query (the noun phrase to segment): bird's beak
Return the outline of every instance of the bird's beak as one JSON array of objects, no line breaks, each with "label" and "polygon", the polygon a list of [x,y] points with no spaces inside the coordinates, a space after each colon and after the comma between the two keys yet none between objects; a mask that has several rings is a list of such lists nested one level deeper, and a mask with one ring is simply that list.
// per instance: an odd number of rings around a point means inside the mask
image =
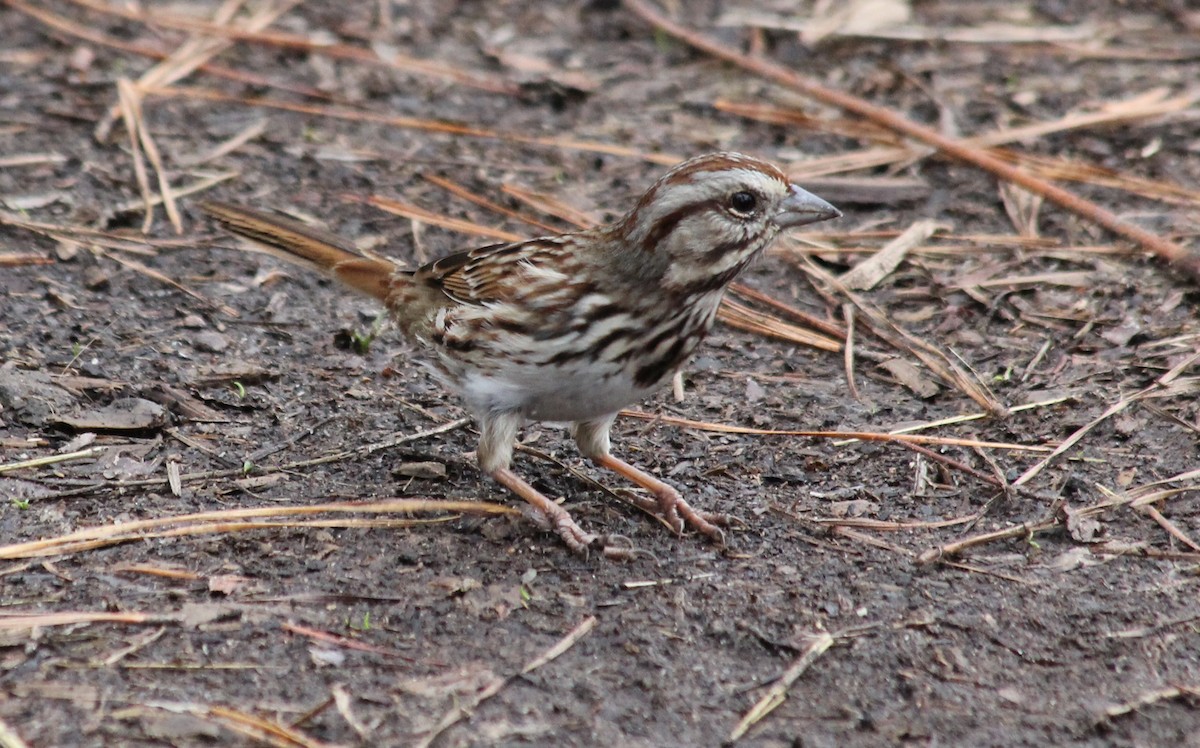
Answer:
[{"label": "bird's beak", "polygon": [[840,217],[843,213],[831,204],[795,185],[790,185],[789,193],[780,204],[776,222],[781,228],[791,228]]}]

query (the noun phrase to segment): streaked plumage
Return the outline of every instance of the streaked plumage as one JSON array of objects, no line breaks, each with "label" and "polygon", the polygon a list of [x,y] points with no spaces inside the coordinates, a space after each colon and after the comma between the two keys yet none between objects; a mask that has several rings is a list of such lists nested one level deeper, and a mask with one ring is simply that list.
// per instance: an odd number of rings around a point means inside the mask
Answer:
[{"label": "streaked plumage", "polygon": [[609,454],[608,432],[617,411],[651,393],[688,359],[711,326],[724,291],[737,274],[785,228],[837,217],[837,209],[792,185],[775,166],[740,154],[716,153],[685,161],[658,180],[621,220],[609,226],[510,244],[491,245],[451,255],[414,270],[402,270],[383,260],[359,256],[340,238],[293,221],[224,203],[206,202],[202,207],[232,231],[260,243],[273,254],[317,268],[384,302],[401,329],[427,352],[436,377],[462,398],[481,423],[480,464],[483,470],[538,508],[572,548],[587,549],[598,538],[581,530],[566,512],[510,471],[513,441],[524,420],[568,421],[583,454],[654,492],[653,509],[679,532],[685,522],[718,540],[722,532],[689,507],[675,490]]}]

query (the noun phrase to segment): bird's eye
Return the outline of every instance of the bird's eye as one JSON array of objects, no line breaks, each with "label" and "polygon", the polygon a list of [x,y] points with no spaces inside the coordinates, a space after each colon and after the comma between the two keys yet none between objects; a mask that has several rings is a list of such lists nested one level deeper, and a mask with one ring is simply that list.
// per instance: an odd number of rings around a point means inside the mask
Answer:
[{"label": "bird's eye", "polygon": [[758,199],[753,193],[746,191],[740,191],[735,193],[730,197],[729,204],[730,208],[738,214],[747,215],[751,214],[756,208],[758,203]]}]

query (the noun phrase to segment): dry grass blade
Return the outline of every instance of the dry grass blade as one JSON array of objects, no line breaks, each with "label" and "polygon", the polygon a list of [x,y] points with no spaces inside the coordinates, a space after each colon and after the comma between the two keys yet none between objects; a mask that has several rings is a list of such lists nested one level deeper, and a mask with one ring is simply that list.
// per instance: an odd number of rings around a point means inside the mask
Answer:
[{"label": "dry grass blade", "polygon": [[1171,536],[1194,551],[1200,552],[1200,546],[1185,533],[1174,523],[1166,517],[1156,508],[1148,505],[1140,507],[1140,511],[1150,517]]},{"label": "dry grass blade", "polygon": [[[347,45],[315,41],[299,35],[279,31],[265,32],[263,23],[240,28],[206,22],[157,10],[152,13],[117,8],[92,0],[70,0],[74,3],[102,13],[115,15],[159,28],[166,28],[194,33],[229,41],[233,40],[308,52],[334,59],[350,60],[357,63],[387,67],[409,73],[414,73],[452,82],[479,90],[514,96],[521,92],[516,84],[498,78],[458,69],[446,63],[418,59],[390,50],[375,51]],[[300,3],[291,1],[286,10]]]},{"label": "dry grass blade", "polygon": [[[0,0],[15,10],[38,21],[61,34],[83,40],[100,47],[122,51],[151,59],[167,59],[171,54],[160,48],[130,42],[100,33],[91,28],[41,8],[32,6],[21,0]],[[302,85],[273,81],[243,70],[233,69],[206,62],[198,68],[208,74],[250,85],[271,88],[313,98],[328,99],[328,95],[318,89]]]},{"label": "dry grass blade", "polygon": [[228,707],[214,705],[200,708],[192,712],[195,716],[210,717],[232,730],[248,737],[282,748],[336,748],[333,744],[326,743],[310,737],[296,729],[279,723]]},{"label": "dry grass blade", "polygon": [[203,152],[188,158],[180,159],[180,165],[188,167],[200,166],[223,157],[237,150],[247,143],[258,138],[266,132],[268,127],[268,119],[264,117],[254,121],[237,133]]},{"label": "dry grass blade", "polygon": [[176,616],[135,612],[79,611],[60,611],[44,613],[0,612],[0,631],[19,631],[32,628],[100,623],[143,624],[157,624],[175,622]]},{"label": "dry grass blade", "polygon": [[[1200,100],[1200,89],[1167,99],[1165,89],[1154,89],[1128,99],[1105,106],[1098,111],[1072,112],[1058,119],[1001,129],[961,140],[966,145],[987,149],[995,157],[1022,167],[1044,178],[1079,182],[1119,189],[1157,199],[1190,204],[1200,201],[1198,191],[1161,180],[1152,180],[1121,174],[1110,169],[1037,154],[1021,153],[999,147],[1068,131],[1132,123],[1185,112]],[[791,171],[798,180],[908,162],[933,151],[928,148],[897,145],[897,134],[869,123],[818,120],[789,107],[723,102],[716,102],[715,108],[749,119],[841,134],[877,142],[883,146],[805,160],[792,166]]]},{"label": "dry grass blade", "polygon": [[56,263],[53,258],[35,254],[21,253],[9,253],[0,253],[0,267],[24,267],[34,265],[47,265]]},{"label": "dry grass blade", "polygon": [[1008,413],[1007,407],[994,397],[985,385],[969,373],[956,361],[933,345],[917,337],[895,324],[885,312],[848,289],[837,279],[819,267],[807,257],[797,264],[800,268],[853,303],[862,315],[864,324],[872,333],[898,350],[907,352],[918,359],[932,372],[949,385],[956,387],[990,413],[1001,417]]},{"label": "dry grass blade", "polygon": [[[895,134],[872,123],[851,119],[833,119],[814,117],[796,107],[767,104],[760,101],[743,102],[724,99],[717,99],[711,103],[715,110],[752,120],[777,125],[784,125],[837,134],[842,136],[868,140],[889,142],[900,147],[902,142]],[[809,162],[805,161],[800,164],[801,169]]]},{"label": "dry grass blade", "polygon": [[165,86],[151,89],[143,88],[144,93],[163,97],[234,104],[301,113],[316,116],[349,121],[370,122],[398,128],[465,137],[472,137],[632,158],[660,165],[672,166],[684,159],[674,155],[649,152],[618,145],[568,138],[540,137],[501,132],[485,128],[427,119],[378,113],[341,107],[299,103],[261,97],[245,97],[227,94],[216,90],[191,87]]},{"label": "dry grass blade", "polygon": [[984,449],[999,449],[1012,451],[1049,452],[1052,448],[1045,446],[1036,446],[999,442],[990,442],[963,438],[922,436],[913,434],[845,431],[819,431],[763,429],[700,421],[633,410],[622,410],[620,415],[646,421],[654,421],[675,426],[717,433],[775,436],[795,436],[812,438],[886,442],[950,446],[960,446]]},{"label": "dry grass blade", "polygon": [[422,178],[456,196],[480,206],[493,212],[525,223],[549,234],[559,233],[559,229],[509,209],[493,201],[483,197],[452,181],[440,176],[428,174],[421,174]]},{"label": "dry grass blade", "polygon": [[57,165],[67,161],[67,157],[59,153],[18,153],[0,156],[0,169],[8,169],[26,166]]},{"label": "dry grass blade", "polygon": [[450,512],[490,515],[507,515],[517,513],[517,509],[489,502],[410,499],[390,499],[370,502],[335,502],[302,506],[277,506],[196,513],[145,520],[132,521],[83,529],[55,537],[0,546],[0,559],[16,559],[55,555],[148,538],[204,532],[223,532],[270,527],[269,523],[244,521],[328,513],[339,514],[413,514]]},{"label": "dry grass blade", "polygon": [[395,215],[467,234],[505,242],[519,241],[521,237],[503,230],[486,227],[466,220],[447,217],[405,202],[376,195],[363,198],[352,195],[344,195],[343,199],[354,202],[361,202]]},{"label": "dry grass blade", "polygon": [[[1125,491],[1124,495],[1130,499],[1130,506],[1139,507],[1147,504],[1154,503],[1166,498],[1189,491],[1200,491],[1200,468],[1156,481]],[[1181,487],[1163,488],[1169,484],[1176,483],[1184,483],[1193,481]]]},{"label": "dry grass blade", "polygon": [[412,659],[401,652],[383,647],[376,646],[354,639],[288,621],[280,624],[282,630],[317,641],[339,647],[410,660]]},{"label": "dry grass blade", "polygon": [[[239,172],[221,172],[201,176],[186,185],[171,187],[171,194],[177,198],[185,197],[189,195],[209,190],[212,186],[239,176]],[[143,204],[139,202],[116,203],[112,208],[113,213],[118,215],[136,210]],[[156,206],[162,202],[162,197],[151,195],[150,204]],[[136,251],[128,247],[126,242],[126,246],[113,246],[116,248],[136,253]],[[163,247],[163,242],[159,240],[155,245]],[[187,241],[195,241],[191,239]]]},{"label": "dry grass blade", "polygon": [[1170,203],[1194,206],[1200,205],[1200,191],[1163,180],[1155,180],[1122,173],[1100,166],[1037,154],[1021,153],[1006,149],[994,148],[990,150],[997,157],[1018,165],[1029,172],[1047,179],[1078,182],[1096,186],[1120,190],[1152,199]]},{"label": "dry grass blade", "polygon": [[131,82],[127,79],[121,78],[117,83],[119,98],[118,107],[127,131],[136,181],[145,207],[145,216],[142,227],[142,233],[148,233],[153,221],[153,208],[148,176],[142,154],[140,131],[142,126],[139,102]]},{"label": "dry grass blade", "polygon": [[[794,32],[802,35],[806,43],[814,43],[828,37],[846,37],[908,41],[952,42],[963,44],[1044,44],[1054,42],[1093,42],[1099,30],[1091,24],[1061,25],[1032,25],[992,22],[975,24],[968,27],[933,27],[911,23],[909,14],[887,11],[878,19],[862,19],[854,15],[878,7],[872,4],[851,2],[819,5],[826,12],[807,17],[741,9],[725,11],[716,22],[716,26],[731,27],[748,26]],[[894,3],[902,7],[907,4]]]},{"label": "dry grass blade", "polygon": [[844,340],[848,334],[846,329],[831,321],[814,316],[743,284],[734,282],[730,287],[730,293],[763,304],[811,328],[837,340]]},{"label": "dry grass blade", "polygon": [[[176,234],[183,234],[183,228],[174,193],[167,177],[165,168],[159,151],[146,125],[141,107],[141,96],[135,87],[134,94],[135,110],[137,118],[137,134],[147,158],[154,169],[162,203]],[[153,202],[148,209],[148,215],[152,215]],[[125,83],[124,78],[120,83]]]},{"label": "dry grass blade", "polygon": [[794,661],[734,728],[727,740],[732,743],[744,736],[746,732],[786,700],[788,690],[811,665],[816,659],[833,645],[835,639],[829,633],[821,632],[813,637],[803,653]]},{"label": "dry grass blade", "polygon": [[210,307],[218,310],[223,314],[233,318],[240,318],[240,313],[235,309],[223,303],[214,301],[200,293],[180,283],[160,272],[149,267],[142,263],[132,259],[123,257],[100,249],[99,254],[119,264],[160,282],[173,287]]},{"label": "dry grass blade", "polygon": [[979,519],[980,515],[976,513],[971,515],[935,521],[887,521],[864,518],[836,517],[837,518],[809,517],[802,518],[804,521],[822,525],[847,527],[864,529],[882,532],[897,532],[913,529],[938,529],[973,523]]},{"label": "dry grass blade", "polygon": [[1200,350],[1186,358],[1158,379],[1154,384],[1115,402],[1097,417],[1078,429],[1065,440],[1049,455],[1025,471],[1013,484],[1018,486],[1026,484],[1035,477],[1055,459],[1071,448],[1099,424],[1124,410],[1132,404],[1143,399],[1163,396],[1166,393],[1194,393],[1200,383],[1189,379],[1180,379],[1182,373],[1200,360]]},{"label": "dry grass blade", "polygon": [[[0,211],[0,225],[7,225],[44,236],[59,242],[79,242],[90,246],[116,250],[124,253],[149,257],[155,256],[158,248],[170,248],[189,247],[194,245],[194,238],[168,239],[139,236],[135,241],[126,233],[93,229],[82,226],[61,225],[25,220],[13,214]],[[203,179],[199,182],[176,192],[181,195],[207,188],[213,184],[232,178],[236,174],[227,173]],[[115,210],[119,212],[136,209],[140,203],[116,206]]]},{"label": "dry grass blade", "polygon": [[839,352],[843,349],[841,342],[788,323],[726,298],[718,309],[718,319],[732,327],[743,330],[830,352]]},{"label": "dry grass blade", "polygon": [[62,454],[24,460],[0,465],[0,473],[23,469],[39,467],[47,465],[88,458],[101,454],[107,451],[102,447],[90,447],[84,449]]},{"label": "dry grass blade", "polygon": [[854,307],[850,304],[844,304],[843,309],[843,314],[846,321],[846,329],[845,346],[843,358],[843,366],[848,389],[851,396],[855,401],[862,402],[862,397],[856,382],[854,361],[855,347],[854,322]]},{"label": "dry grass blade", "polygon": [[[1118,494],[1114,494],[1103,487],[1099,487],[1103,491],[1127,502],[1130,508],[1148,516],[1179,542],[1196,551],[1200,551],[1200,546],[1194,541],[1180,528],[1153,505],[1180,495],[1191,493],[1200,493],[1200,469],[1196,469],[1145,484]],[[1174,486],[1169,484],[1183,484]]]},{"label": "dry grass blade", "polygon": [[[991,415],[983,411],[927,421],[892,430],[888,433],[899,434],[908,433],[951,425],[955,425],[987,418]],[[1070,401],[1072,398],[1068,396],[1061,396],[1010,407],[1009,412],[1014,413],[1046,407]],[[1045,451],[1050,451],[1050,447],[1041,447]]]},{"label": "dry grass blade", "polygon": [[1062,271],[1062,272],[1015,276],[964,282],[952,285],[953,288],[976,288],[1003,287],[1008,288],[1054,286],[1061,286],[1079,288],[1091,288],[1096,274],[1090,271]]},{"label": "dry grass blade", "polygon": [[1031,537],[1035,534],[1055,527],[1069,520],[1068,515],[1077,519],[1085,519],[1097,516],[1116,508],[1130,505],[1132,500],[1127,496],[1117,494],[1097,484],[1097,488],[1107,499],[1081,508],[1067,510],[1060,503],[1055,503],[1041,520],[1023,523],[998,530],[979,534],[948,543],[921,553],[917,559],[917,564],[928,564],[958,555],[971,548],[1001,540],[1023,537]]},{"label": "dry grass blade", "polygon": [[507,184],[501,187],[503,192],[540,211],[581,229],[593,227],[597,222],[592,216],[552,196],[515,185]]},{"label": "dry grass blade", "polygon": [[[193,37],[176,46],[170,54],[142,74],[138,80],[138,91],[158,86],[169,85],[185,78],[229,46],[229,42],[219,39]],[[299,0],[290,0],[274,8],[266,6],[247,21],[249,27],[262,28],[272,23]],[[234,0],[222,4],[218,9],[216,19],[218,23],[228,23],[244,3],[240,0]],[[115,107],[97,125],[95,130],[97,139],[103,141],[107,139],[107,135],[117,111]],[[111,10],[105,6],[101,6],[100,10]]]},{"label": "dry grass blade", "polygon": [[1058,525],[1059,521],[1055,516],[1038,522],[1024,523],[999,530],[980,534],[942,545],[919,554],[916,560],[919,565],[924,565],[954,557],[971,548],[1002,540],[1029,537],[1039,532],[1049,529]]},{"label": "dry grass blade", "polygon": [[1171,686],[1163,688],[1146,691],[1133,700],[1106,708],[1103,714],[1110,719],[1140,712],[1161,701],[1187,697],[1192,700],[1200,699],[1200,686]]}]

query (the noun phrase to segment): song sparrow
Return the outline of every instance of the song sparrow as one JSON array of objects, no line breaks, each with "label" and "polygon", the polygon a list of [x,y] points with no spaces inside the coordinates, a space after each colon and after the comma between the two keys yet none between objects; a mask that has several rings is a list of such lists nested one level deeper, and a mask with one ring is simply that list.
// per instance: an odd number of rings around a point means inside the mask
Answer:
[{"label": "song sparrow", "polygon": [[483,471],[533,506],[570,548],[580,551],[603,541],[580,528],[566,511],[510,470],[513,444],[526,419],[570,422],[570,431],[583,455],[649,490],[656,499],[639,501],[680,533],[685,523],[720,543],[724,534],[707,518],[693,509],[673,487],[610,454],[609,432],[618,410],[647,396],[687,360],[711,326],[729,282],[784,229],[839,217],[838,209],[794,185],[775,166],[741,154],[715,153],[688,160],[661,177],[622,219],[613,224],[584,231],[462,251],[411,271],[359,254],[343,239],[300,223],[221,202],[205,202],[201,207],[227,228],[285,259],[309,265],[384,303],[403,332],[429,354],[434,375],[464,401],[481,426],[478,461]]}]

